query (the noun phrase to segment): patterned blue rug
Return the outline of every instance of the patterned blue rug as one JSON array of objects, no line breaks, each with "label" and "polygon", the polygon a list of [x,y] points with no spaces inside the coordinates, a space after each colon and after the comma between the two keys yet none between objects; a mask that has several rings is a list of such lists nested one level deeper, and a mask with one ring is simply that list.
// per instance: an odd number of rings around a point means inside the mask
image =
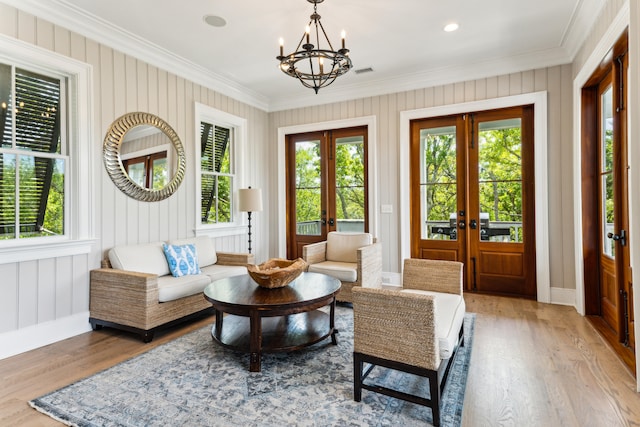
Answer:
[{"label": "patterned blue rug", "polygon": [[[430,425],[431,409],[364,390],[361,403],[353,401],[353,314],[351,308],[337,306],[336,325],[339,330],[337,346],[332,345],[329,339],[301,351],[285,354],[263,355],[261,373],[249,373],[248,368],[248,355],[227,350],[212,342],[209,327],[200,329],[92,376],[29,402],[31,406],[65,424],[73,426],[241,426],[399,426]],[[443,397],[442,426],[460,426],[476,314],[467,314],[465,318],[465,346],[458,351]],[[427,380],[378,367],[368,376],[380,383],[428,394]]]}]

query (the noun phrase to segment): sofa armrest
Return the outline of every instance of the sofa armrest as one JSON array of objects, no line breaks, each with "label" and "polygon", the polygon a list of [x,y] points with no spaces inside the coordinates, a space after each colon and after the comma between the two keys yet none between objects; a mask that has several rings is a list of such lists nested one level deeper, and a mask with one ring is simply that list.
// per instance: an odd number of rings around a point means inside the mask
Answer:
[{"label": "sofa armrest", "polygon": [[255,264],[255,259],[253,254],[245,253],[218,252],[216,251],[217,260],[216,264],[225,265],[232,265],[245,266],[248,264]]},{"label": "sofa armrest", "polygon": [[90,317],[128,325],[143,324],[147,322],[146,315],[148,307],[158,303],[158,276],[154,274],[128,271],[108,268],[101,268],[90,271]]},{"label": "sofa armrest", "polygon": [[359,285],[363,287],[373,288],[377,288],[381,287],[382,281],[382,244],[378,242],[373,244],[362,247],[357,250],[357,268]]},{"label": "sofa armrest", "polygon": [[415,289],[455,294],[459,295],[463,295],[463,264],[459,262],[453,261],[422,259],[415,259],[411,258],[404,261],[403,280],[403,287],[407,289]]},{"label": "sofa armrest", "polygon": [[381,358],[433,370],[437,370],[440,364],[439,342],[437,338],[435,326],[435,299],[432,295],[403,293],[395,290],[366,288],[355,286],[353,290],[354,334],[354,351]]},{"label": "sofa armrest", "polygon": [[314,264],[326,261],[326,249],[327,241],[322,241],[320,242],[314,243],[303,246],[303,252],[302,256],[303,260],[309,264]]}]

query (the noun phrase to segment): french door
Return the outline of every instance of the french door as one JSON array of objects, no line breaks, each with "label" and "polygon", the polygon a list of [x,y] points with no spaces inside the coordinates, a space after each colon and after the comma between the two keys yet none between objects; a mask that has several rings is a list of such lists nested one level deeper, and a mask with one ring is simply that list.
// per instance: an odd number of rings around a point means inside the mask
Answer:
[{"label": "french door", "polygon": [[465,264],[465,286],[467,290],[536,298],[533,129],[533,105],[411,121],[411,168],[410,175],[411,211],[411,256],[417,258],[456,260]]},{"label": "french door", "polygon": [[627,99],[627,73],[629,64],[627,38],[626,32],[612,49],[611,53],[583,88],[582,101],[583,136],[582,152],[583,188],[583,247],[585,271],[585,304],[586,312],[596,328],[613,347],[625,363],[635,372],[635,345],[633,307],[633,290],[632,286],[628,227],[629,223],[627,137],[628,122]]},{"label": "french door", "polygon": [[287,259],[294,259],[302,256],[302,246],[325,240],[328,232],[337,231],[366,232],[369,228],[367,206],[367,127],[356,127],[352,128],[288,135],[286,139],[287,221]]}]

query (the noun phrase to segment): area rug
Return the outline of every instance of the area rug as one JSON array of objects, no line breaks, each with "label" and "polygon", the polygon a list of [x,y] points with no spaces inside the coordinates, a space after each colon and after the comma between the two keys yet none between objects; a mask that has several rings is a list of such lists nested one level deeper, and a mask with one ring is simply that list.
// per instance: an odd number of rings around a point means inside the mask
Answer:
[{"label": "area rug", "polygon": [[[399,426],[430,425],[432,414],[429,408],[363,390],[361,403],[353,401],[353,313],[351,308],[338,306],[336,312],[336,325],[339,330],[337,346],[332,345],[329,339],[300,351],[288,353],[263,355],[261,373],[249,373],[248,368],[248,355],[225,349],[213,342],[209,326],[195,331],[99,373],[29,402],[32,407],[67,425],[75,426],[233,426],[279,427],[284,426]],[[464,395],[472,344],[475,314],[467,314],[465,318],[465,346],[458,351],[442,400],[442,426],[460,426]],[[376,367],[369,377],[378,383],[428,395],[427,380],[418,377]]]}]

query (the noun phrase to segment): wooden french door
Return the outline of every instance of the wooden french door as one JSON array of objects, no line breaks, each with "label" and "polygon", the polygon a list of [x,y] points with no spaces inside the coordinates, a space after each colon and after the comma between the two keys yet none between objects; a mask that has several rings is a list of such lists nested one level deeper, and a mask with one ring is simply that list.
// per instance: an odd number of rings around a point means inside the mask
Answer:
[{"label": "wooden french door", "polygon": [[583,132],[583,251],[585,258],[585,303],[586,313],[599,331],[612,345],[625,363],[635,372],[635,346],[632,285],[628,229],[629,219],[628,194],[627,123],[627,81],[628,59],[627,37],[626,32],[615,45],[600,69],[596,71],[583,89],[582,104]]},{"label": "wooden french door", "polygon": [[367,232],[369,228],[367,206],[367,127],[350,128],[288,135],[286,139],[287,219],[287,259],[294,259],[302,256],[302,246],[325,240],[329,231]]},{"label": "wooden french door", "polygon": [[536,297],[533,134],[533,105],[411,121],[411,256],[418,258],[456,260],[465,263],[465,285],[467,290],[532,298]]}]

